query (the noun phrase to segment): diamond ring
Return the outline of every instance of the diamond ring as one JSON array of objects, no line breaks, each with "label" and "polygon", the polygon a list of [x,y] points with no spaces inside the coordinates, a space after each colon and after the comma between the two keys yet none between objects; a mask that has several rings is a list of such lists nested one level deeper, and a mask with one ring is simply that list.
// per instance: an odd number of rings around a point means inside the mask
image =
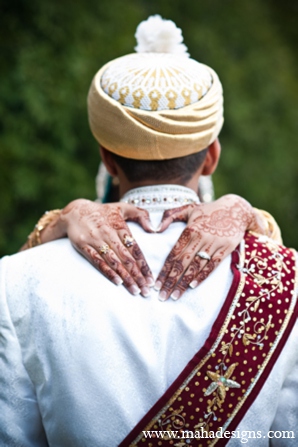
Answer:
[{"label": "diamond ring", "polygon": [[104,244],[99,248],[99,252],[102,254],[105,254],[109,251],[110,247],[106,244]]},{"label": "diamond ring", "polygon": [[132,246],[134,242],[134,238],[130,236],[126,235],[125,236],[123,240],[123,244],[127,247],[131,247]]},{"label": "diamond ring", "polygon": [[206,252],[202,251],[200,251],[196,253],[196,256],[198,256],[202,259],[210,261],[211,260],[211,256]]}]

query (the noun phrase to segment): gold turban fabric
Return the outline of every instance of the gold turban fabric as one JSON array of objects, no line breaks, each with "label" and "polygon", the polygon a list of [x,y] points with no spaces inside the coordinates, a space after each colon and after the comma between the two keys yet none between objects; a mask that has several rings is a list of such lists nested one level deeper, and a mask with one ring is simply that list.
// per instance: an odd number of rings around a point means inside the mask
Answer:
[{"label": "gold turban fabric", "polygon": [[[221,83],[215,71],[209,67],[184,56],[150,53],[128,55],[114,60],[102,67],[94,77],[88,95],[88,112],[90,128],[96,140],[105,148],[114,153],[127,158],[142,160],[162,160],[186,156],[200,151],[208,147],[218,136],[223,124],[223,96]],[[138,66],[140,60],[142,67]]]}]

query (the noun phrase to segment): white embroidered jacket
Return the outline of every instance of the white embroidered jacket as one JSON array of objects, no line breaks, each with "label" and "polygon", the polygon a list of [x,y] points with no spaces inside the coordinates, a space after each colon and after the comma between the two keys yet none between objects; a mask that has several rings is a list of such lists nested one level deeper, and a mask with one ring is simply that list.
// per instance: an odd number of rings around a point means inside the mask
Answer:
[{"label": "white embroidered jacket", "polygon": [[[49,445],[53,447],[112,447],[118,445],[164,392],[203,344],[217,315],[220,311],[231,284],[230,257],[225,260],[199,288],[187,291],[180,301],[160,302],[154,290],[150,298],[134,297],[123,288],[113,285],[82,258],[72,247],[68,240],[64,239],[41,246],[4,259],[0,262],[0,445],[4,447],[43,447]],[[239,431],[261,432],[261,436],[253,442],[250,438],[247,445],[268,446],[297,446],[298,428],[298,327],[297,323],[285,347],[261,392],[238,427]],[[131,223],[130,227],[156,277],[166,257],[185,225],[175,222],[164,234],[147,234],[138,225]],[[295,438],[267,438],[268,430],[295,431]],[[228,447],[242,445],[240,437],[229,440]],[[151,213],[153,220],[160,217],[160,213]]]}]

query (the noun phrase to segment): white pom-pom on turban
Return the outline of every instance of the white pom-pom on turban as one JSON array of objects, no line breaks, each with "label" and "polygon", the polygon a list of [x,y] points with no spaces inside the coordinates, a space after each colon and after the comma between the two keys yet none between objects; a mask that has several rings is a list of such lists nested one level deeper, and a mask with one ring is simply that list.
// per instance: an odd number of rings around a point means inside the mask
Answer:
[{"label": "white pom-pom on turban", "polygon": [[138,44],[135,48],[136,52],[142,53],[147,52],[180,54],[188,57],[187,48],[183,43],[183,38],[181,29],[177,27],[173,21],[169,20],[163,20],[159,14],[148,18],[147,20],[140,23],[137,28],[135,36]]},{"label": "white pom-pom on turban", "polygon": [[[157,15],[141,23],[137,29],[138,43],[137,49],[143,48],[145,52],[128,55],[112,61],[101,68],[94,78],[89,91],[88,100],[89,123],[94,136],[101,145],[112,152],[127,158],[147,160],[158,160],[176,158],[198,152],[206,148],[217,138],[223,123],[223,100],[221,84],[216,73],[209,67],[187,57],[186,48],[182,43],[182,33],[173,22],[163,20]],[[152,48],[163,49],[163,53],[152,53]],[[171,53],[166,52],[172,47]]]}]

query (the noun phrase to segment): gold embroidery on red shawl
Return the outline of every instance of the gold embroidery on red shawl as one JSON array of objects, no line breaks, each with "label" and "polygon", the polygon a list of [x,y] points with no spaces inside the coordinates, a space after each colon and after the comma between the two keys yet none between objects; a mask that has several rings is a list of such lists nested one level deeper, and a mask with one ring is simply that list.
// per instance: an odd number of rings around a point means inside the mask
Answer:
[{"label": "gold embroidery on red shawl", "polygon": [[[261,236],[254,242],[252,252],[247,251],[243,259],[244,253],[241,249],[240,263],[237,267],[242,274],[237,292],[222,328],[211,350],[199,364],[170,399],[166,405],[143,430],[161,430],[165,431],[176,430],[180,431],[185,430],[199,431],[205,436],[211,431],[226,430],[233,417],[237,414],[263,370],[269,361],[277,343],[289,322],[295,302],[293,289],[291,303],[289,298],[284,299],[288,304],[285,315],[281,317],[279,330],[275,332],[275,341],[269,345],[261,363],[257,365],[257,371],[249,382],[245,378],[245,359],[241,365],[236,361],[229,365],[231,359],[240,355],[237,347],[240,343],[244,346],[246,355],[251,350],[253,362],[259,358],[254,354],[256,350],[262,351],[265,343],[268,339],[268,332],[273,330],[272,317],[271,313],[266,320],[262,316],[262,309],[271,297],[283,293],[287,286],[289,281],[283,282],[284,275],[291,273],[288,267],[289,261],[289,249],[286,262],[280,251],[285,250],[270,239]],[[236,405],[228,404],[228,413],[223,415],[223,406],[227,395],[235,396],[233,388],[242,390]],[[178,443],[174,443],[173,438],[165,436],[157,444],[162,446],[164,441],[176,447],[191,447],[191,443],[186,443],[182,438]],[[191,393],[188,384],[196,376],[195,386],[202,391],[203,395]],[[269,256],[263,260],[262,246],[256,242],[263,242],[269,252]],[[188,393],[187,402],[188,408],[180,404],[183,393]],[[130,446],[137,446],[142,439],[142,432]],[[214,446],[219,439],[208,440],[208,446]],[[193,414],[187,419],[187,411],[193,407]],[[249,284],[249,292],[247,297],[244,292]],[[203,403],[206,396],[210,396],[206,404]],[[296,259],[292,251],[292,262]],[[291,289],[295,280],[291,280]],[[232,323],[237,319],[239,324]]]}]

